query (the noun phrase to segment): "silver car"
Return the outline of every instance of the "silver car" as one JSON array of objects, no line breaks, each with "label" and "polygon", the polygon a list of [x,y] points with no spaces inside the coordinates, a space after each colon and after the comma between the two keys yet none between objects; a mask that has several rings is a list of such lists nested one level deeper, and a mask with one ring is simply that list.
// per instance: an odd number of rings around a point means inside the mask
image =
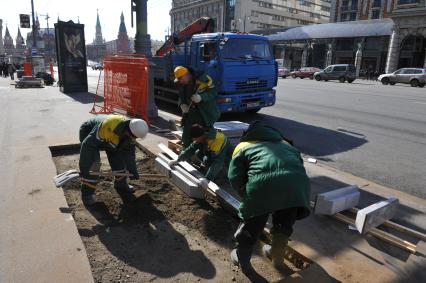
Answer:
[{"label": "silver car", "polygon": [[413,87],[424,87],[426,84],[426,69],[422,68],[403,68],[389,74],[383,74],[379,76],[378,80],[384,85],[395,85],[396,83],[400,83],[409,84]]}]

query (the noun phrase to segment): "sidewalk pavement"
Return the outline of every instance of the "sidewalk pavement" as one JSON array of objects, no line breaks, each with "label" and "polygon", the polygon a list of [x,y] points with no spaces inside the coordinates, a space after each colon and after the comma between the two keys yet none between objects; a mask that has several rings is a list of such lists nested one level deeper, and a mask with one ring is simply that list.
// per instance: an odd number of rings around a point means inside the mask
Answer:
[{"label": "sidewalk pavement", "polygon": [[[0,220],[3,225],[0,228],[0,282],[93,282],[90,268],[85,250],[66,202],[62,190],[55,188],[52,178],[56,173],[48,146],[78,143],[78,129],[82,121],[90,117],[91,101],[86,94],[68,96],[60,93],[58,88],[49,87],[44,89],[14,89],[9,80],[0,78],[0,104],[3,108],[0,112],[0,160],[3,164],[0,168]],[[424,241],[416,243],[421,254],[411,255],[369,236],[364,237],[333,219],[321,216],[313,216],[296,224],[290,245],[298,251],[316,262],[315,270],[323,271],[338,280],[356,282],[385,282],[410,280],[406,282],[417,282],[424,278],[426,249]],[[395,196],[399,198],[401,203],[401,213],[393,220],[425,233],[426,208],[425,201],[348,174],[322,164],[305,163],[311,180],[313,193],[332,190],[349,184],[368,185],[362,189],[361,208],[384,197]],[[140,142],[149,150],[158,153],[158,142],[167,143],[167,139],[153,132]],[[160,115],[164,116],[163,123],[175,116],[160,111]]]},{"label": "sidewalk pavement", "polygon": [[90,116],[91,104],[83,104],[76,100],[59,92],[58,88],[47,87],[43,89],[16,89],[10,83],[10,79],[0,78],[0,150],[0,224],[0,282],[93,282],[91,271],[85,250],[72,216],[68,212],[68,207],[62,191],[54,186],[52,178],[57,173],[48,148],[52,145],[76,143],[78,138],[78,129],[82,121]]}]

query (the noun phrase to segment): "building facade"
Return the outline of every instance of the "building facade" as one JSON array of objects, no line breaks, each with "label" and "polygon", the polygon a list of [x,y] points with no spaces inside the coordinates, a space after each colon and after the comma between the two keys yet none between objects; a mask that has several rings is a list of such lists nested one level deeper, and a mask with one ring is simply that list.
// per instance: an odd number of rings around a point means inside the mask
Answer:
[{"label": "building facade", "polygon": [[215,21],[215,31],[231,31],[250,32],[261,29],[282,28],[317,23],[324,23],[329,21],[331,4],[331,0],[265,0],[263,1],[255,0],[175,0],[172,3],[172,8],[170,12],[171,18],[171,26],[173,32],[179,31],[200,17],[207,16],[211,18]]},{"label": "building facade", "polygon": [[387,53],[385,72],[392,72],[399,68],[408,67],[426,67],[426,59],[425,55],[426,47],[426,0],[333,0],[330,20],[333,22],[339,22],[360,20],[389,18],[393,20],[394,25],[392,34],[388,40],[389,44]]},{"label": "building facade", "polygon": [[4,51],[5,55],[9,55],[9,56],[14,54],[15,50],[14,42],[12,37],[10,34],[8,27],[6,25],[5,35],[3,39],[4,45]]},{"label": "building facade", "polygon": [[390,17],[394,8],[398,1],[401,2],[412,2],[412,0],[332,0],[331,9],[330,22],[337,22],[350,21],[376,19],[386,18]]}]

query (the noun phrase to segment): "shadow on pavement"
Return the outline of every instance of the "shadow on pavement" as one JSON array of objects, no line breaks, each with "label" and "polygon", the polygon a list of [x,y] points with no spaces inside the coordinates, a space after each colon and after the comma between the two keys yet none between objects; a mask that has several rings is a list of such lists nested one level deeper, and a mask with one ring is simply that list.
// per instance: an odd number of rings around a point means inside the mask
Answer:
[{"label": "shadow on pavement", "polygon": [[261,113],[261,114],[252,115],[235,113],[222,115],[221,120],[225,121],[230,120],[238,120],[249,123],[255,120],[261,120],[281,130],[284,135],[293,140],[294,144],[302,153],[313,156],[318,157],[326,156],[348,151],[352,150],[361,146],[368,142],[367,139],[356,136],[351,133],[347,133],[341,130],[337,131],[315,126],[302,123],[292,120]]},{"label": "shadow on pavement", "polygon": [[185,237],[174,229],[167,220],[165,216],[152,204],[153,200],[145,194],[141,196],[133,199],[126,198],[122,206],[119,217],[115,220],[103,203],[98,203],[93,207],[88,207],[89,211],[101,224],[93,226],[92,229],[79,229],[80,235],[89,236],[97,236],[109,251],[116,257],[141,271],[149,273],[162,278],[169,278],[181,273],[190,272],[196,276],[206,279],[210,279],[214,278],[216,274],[216,270],[214,266],[206,256],[199,250],[191,250]]},{"label": "shadow on pavement", "polygon": [[74,100],[83,104],[93,104],[95,100],[98,103],[102,103],[103,101],[103,97],[91,92],[80,92],[82,93],[77,93],[65,94]]}]

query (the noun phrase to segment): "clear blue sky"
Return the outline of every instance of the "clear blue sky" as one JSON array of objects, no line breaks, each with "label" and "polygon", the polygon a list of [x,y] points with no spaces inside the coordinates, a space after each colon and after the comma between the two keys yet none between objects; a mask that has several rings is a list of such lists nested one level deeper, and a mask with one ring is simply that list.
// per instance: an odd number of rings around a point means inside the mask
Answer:
[{"label": "clear blue sky", "polygon": [[[65,21],[72,20],[75,22],[80,18],[80,23],[85,24],[85,29],[86,43],[91,43],[95,35],[96,15],[96,10],[99,9],[100,18],[103,34],[107,41],[117,38],[118,30],[120,22],[120,15],[123,10],[124,13],[126,25],[129,36],[134,37],[136,30],[131,28],[130,5],[130,0],[38,0],[34,0],[35,10],[38,14],[44,14],[48,13],[50,17],[49,22],[50,28],[57,21],[58,15],[61,20]],[[170,20],[169,11],[171,8],[171,0],[148,0],[148,31],[153,39],[158,39],[163,40],[167,29],[170,25]],[[19,23],[19,14],[30,14],[31,10],[31,0],[17,0],[11,1],[1,0],[0,17],[3,21],[3,37],[4,35],[6,23],[12,36],[15,40]],[[46,22],[45,17],[39,16],[40,23],[42,28],[46,27]],[[20,30],[25,37],[29,29]]]}]

